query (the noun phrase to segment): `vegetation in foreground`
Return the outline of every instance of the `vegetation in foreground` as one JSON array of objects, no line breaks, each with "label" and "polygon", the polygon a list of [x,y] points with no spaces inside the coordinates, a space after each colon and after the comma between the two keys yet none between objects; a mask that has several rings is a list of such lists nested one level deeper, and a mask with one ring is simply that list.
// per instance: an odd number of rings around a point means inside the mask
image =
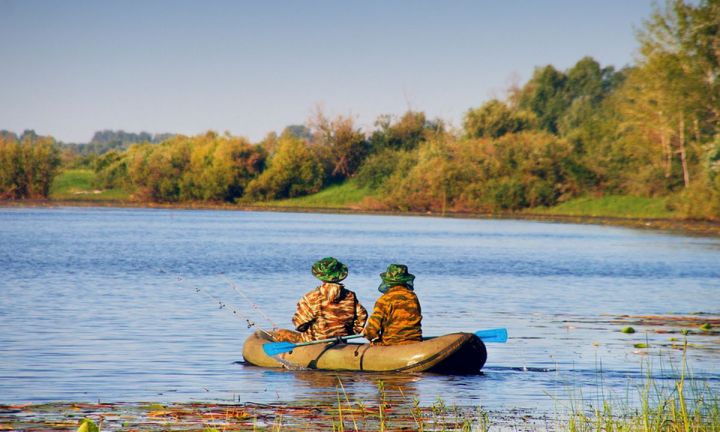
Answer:
[{"label": "vegetation in foreground", "polygon": [[[46,198],[58,169],[86,168],[95,171],[94,190],[119,190],[139,203],[226,203],[342,207],[359,198],[359,209],[445,213],[503,213],[533,210],[547,214],[601,214],[607,216],[635,215],[720,220],[720,50],[720,4],[714,0],[668,0],[649,17],[639,33],[640,49],[636,65],[618,71],[587,56],[565,71],[549,65],[537,68],[528,82],[508,90],[507,98],[491,100],[467,111],[461,130],[451,130],[443,121],[428,119],[423,112],[408,111],[400,117],[380,116],[371,132],[362,131],[350,117],[328,118],[319,110],[305,126],[288,126],[279,136],[273,132],[256,144],[244,138],[210,132],[196,136],[132,134],[102,131],[93,146],[58,145],[51,137],[40,137],[30,131],[19,136],[0,130],[0,199]],[[607,197],[593,202],[589,197]],[[307,200],[287,200],[307,196]]]},{"label": "vegetation in foreground", "polygon": [[[96,432],[95,426],[105,430],[154,431],[163,430],[212,432],[242,430],[286,430],[383,431],[387,430],[448,431],[528,430],[573,431],[618,431],[716,432],[720,430],[720,397],[715,383],[693,379],[687,365],[687,354],[693,350],[718,350],[717,337],[720,333],[720,316],[703,313],[688,315],[625,315],[607,318],[612,329],[631,336],[636,330],[663,336],[645,344],[636,343],[642,336],[625,338],[629,350],[658,354],[670,352],[682,354],[676,366],[658,372],[662,377],[655,380],[649,373],[643,378],[628,381],[627,395],[619,397],[602,387],[602,371],[598,371],[598,388],[595,394],[588,398],[575,388],[567,389],[568,398],[557,401],[553,412],[540,412],[518,408],[491,411],[481,406],[453,406],[440,398],[428,405],[421,405],[418,400],[403,393],[402,386],[390,379],[383,381],[380,375],[376,377],[377,392],[369,397],[363,390],[361,400],[347,392],[342,380],[331,373],[318,372],[327,382],[328,391],[335,385],[334,397],[322,391],[321,399],[269,404],[196,402],[192,403],[59,403],[14,405],[0,405],[0,430],[17,430],[36,431],[76,429],[80,432]],[[657,356],[648,355],[648,363]]]},{"label": "vegetation in foreground", "polygon": [[679,377],[669,387],[650,378],[638,388],[640,406],[623,401],[608,399],[589,405],[581,398],[573,400],[569,409],[549,417],[518,409],[491,412],[479,407],[448,406],[441,398],[429,406],[421,407],[417,400],[400,402],[388,400],[383,382],[378,382],[377,398],[372,402],[351,401],[338,379],[336,403],[252,404],[188,403],[184,404],[58,403],[34,405],[0,405],[0,430],[64,430],[77,428],[78,432],[96,432],[103,429],[118,430],[153,431],[162,430],[215,432],[233,430],[313,430],[356,431],[374,430],[461,431],[488,431],[496,428],[516,430],[601,431],[623,431],[712,432],[720,430],[720,400],[715,392],[687,378],[684,362]]}]

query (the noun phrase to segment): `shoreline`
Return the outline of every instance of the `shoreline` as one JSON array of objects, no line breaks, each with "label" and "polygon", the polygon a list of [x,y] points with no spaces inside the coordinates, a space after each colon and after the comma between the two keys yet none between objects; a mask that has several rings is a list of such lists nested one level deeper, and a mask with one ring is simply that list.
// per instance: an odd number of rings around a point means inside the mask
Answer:
[{"label": "shoreline", "polygon": [[676,234],[699,236],[720,237],[720,223],[706,220],[659,218],[634,218],[601,216],[553,215],[525,212],[482,213],[460,212],[426,212],[379,210],[371,210],[352,207],[302,207],[201,202],[181,203],[144,203],[128,201],[51,200],[0,200],[0,207],[23,208],[85,207],[114,208],[195,210],[209,210],[301,213],[344,214],[436,217],[470,219],[531,221],[553,223],[565,223],[610,226],[669,232]]}]

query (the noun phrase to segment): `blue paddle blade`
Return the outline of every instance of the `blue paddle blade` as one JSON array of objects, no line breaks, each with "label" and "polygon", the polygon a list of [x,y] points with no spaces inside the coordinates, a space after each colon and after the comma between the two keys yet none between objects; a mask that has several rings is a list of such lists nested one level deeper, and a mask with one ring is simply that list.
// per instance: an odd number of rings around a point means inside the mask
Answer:
[{"label": "blue paddle blade", "polygon": [[263,351],[269,356],[273,356],[291,351],[296,347],[296,344],[289,342],[275,342],[271,343],[267,343],[263,345]]},{"label": "blue paddle blade", "polygon": [[502,343],[506,342],[508,338],[508,333],[506,328],[496,328],[494,329],[482,330],[475,332],[475,335],[479,337],[483,342],[488,343],[486,342]]}]

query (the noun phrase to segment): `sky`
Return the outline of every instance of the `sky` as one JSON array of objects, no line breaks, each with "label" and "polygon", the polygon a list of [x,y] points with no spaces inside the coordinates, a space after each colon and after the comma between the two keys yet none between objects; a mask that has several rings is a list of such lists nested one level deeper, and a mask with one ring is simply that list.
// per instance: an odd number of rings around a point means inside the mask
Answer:
[{"label": "sky", "polygon": [[635,33],[652,11],[652,0],[449,0],[344,1],[316,0],[208,1],[162,0],[0,0],[0,128],[20,133],[27,128],[65,142],[88,142],[96,130],[110,129],[134,132],[198,134],[210,130],[240,135],[255,141],[290,124],[304,124],[318,107],[328,116],[349,115],[365,130],[371,130],[378,115],[400,115],[410,108],[460,127],[464,113],[492,98],[504,98],[509,85],[526,83],[535,67],[550,64],[564,71],[585,56],[592,56],[604,66],[622,67],[633,63],[638,47]]}]

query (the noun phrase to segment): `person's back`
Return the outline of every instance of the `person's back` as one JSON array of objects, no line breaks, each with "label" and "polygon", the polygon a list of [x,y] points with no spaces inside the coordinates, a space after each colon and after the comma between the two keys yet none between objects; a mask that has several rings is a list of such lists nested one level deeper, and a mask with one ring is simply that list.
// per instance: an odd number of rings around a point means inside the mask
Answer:
[{"label": "person's back", "polygon": [[314,290],[304,295],[297,305],[297,309],[292,319],[294,325],[301,334],[304,341],[316,340],[339,336],[344,336],[362,332],[367,316],[367,312],[357,299],[355,293],[347,289],[341,284],[337,283],[325,282]]},{"label": "person's back", "polygon": [[345,265],[333,258],[329,257],[317,261],[312,267],[312,274],[323,282],[320,286],[304,295],[297,304],[297,308],[292,320],[297,332],[282,329],[274,331],[274,340],[279,341],[286,341],[295,342],[316,340],[361,333],[367,319],[367,312],[358,300],[355,293],[345,288],[340,282],[348,276],[348,270]]},{"label": "person's back", "polygon": [[422,332],[421,325],[422,317],[420,304],[413,287],[414,275],[407,273],[407,267],[403,265],[391,264],[386,272],[380,274],[383,281],[378,289],[384,294],[377,301],[364,331],[365,337],[377,344],[388,345],[404,344],[422,341]]}]

